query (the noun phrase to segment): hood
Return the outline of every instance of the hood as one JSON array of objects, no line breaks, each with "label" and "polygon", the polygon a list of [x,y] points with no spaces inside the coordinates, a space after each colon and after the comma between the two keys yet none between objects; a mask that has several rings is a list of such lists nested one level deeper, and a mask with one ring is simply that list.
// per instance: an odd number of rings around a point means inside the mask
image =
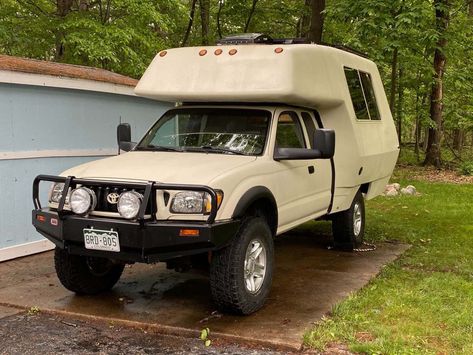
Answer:
[{"label": "hood", "polygon": [[245,156],[209,153],[171,152],[151,152],[133,151],[116,156],[86,163],[63,172],[61,176],[73,176],[81,178],[133,181],[153,181],[172,184],[208,184],[220,175],[238,167],[256,161],[256,156]]}]

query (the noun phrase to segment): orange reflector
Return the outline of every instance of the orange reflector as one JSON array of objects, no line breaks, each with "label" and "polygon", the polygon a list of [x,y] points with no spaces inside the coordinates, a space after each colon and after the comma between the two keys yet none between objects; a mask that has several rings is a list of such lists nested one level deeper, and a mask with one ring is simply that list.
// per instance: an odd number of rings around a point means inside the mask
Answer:
[{"label": "orange reflector", "polygon": [[199,55],[202,56],[206,55],[207,54],[207,50],[206,49],[202,49],[201,51],[200,49]]},{"label": "orange reflector", "polygon": [[46,221],[46,217],[42,215],[37,215],[36,217],[37,221],[41,222],[45,222]]},{"label": "orange reflector", "polygon": [[276,54],[277,53],[278,54],[283,52],[283,48],[279,47],[274,50]]},{"label": "orange reflector", "polygon": [[234,55],[238,52],[237,51],[236,49],[232,49],[229,51],[229,55]]},{"label": "orange reflector", "polygon": [[181,229],[179,235],[179,236],[183,237],[198,236],[200,235],[200,231],[197,229]]},{"label": "orange reflector", "polygon": [[167,53],[167,51],[163,51],[159,53],[160,58],[161,57],[164,57]]},{"label": "orange reflector", "polygon": [[223,50],[221,49],[216,49],[214,53],[216,56],[217,54],[217,56],[222,54],[223,52]]}]

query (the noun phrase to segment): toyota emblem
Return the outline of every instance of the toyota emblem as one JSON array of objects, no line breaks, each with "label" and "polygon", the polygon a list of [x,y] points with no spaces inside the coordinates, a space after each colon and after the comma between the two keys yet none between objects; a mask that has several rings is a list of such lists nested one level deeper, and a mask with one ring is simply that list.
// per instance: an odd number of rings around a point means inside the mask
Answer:
[{"label": "toyota emblem", "polygon": [[117,204],[120,196],[119,194],[114,192],[107,195],[107,201],[111,204]]}]

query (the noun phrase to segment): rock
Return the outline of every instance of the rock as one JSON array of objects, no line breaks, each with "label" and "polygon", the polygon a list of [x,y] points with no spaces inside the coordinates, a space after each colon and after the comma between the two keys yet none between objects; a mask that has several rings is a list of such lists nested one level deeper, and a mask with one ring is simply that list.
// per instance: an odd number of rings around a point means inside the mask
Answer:
[{"label": "rock", "polygon": [[399,192],[394,188],[391,189],[385,192],[385,196],[392,197],[398,196]]},{"label": "rock", "polygon": [[401,194],[406,195],[416,195],[416,188],[414,186],[410,185],[409,185],[406,187],[401,189]]},{"label": "rock", "polygon": [[400,184],[396,183],[392,183],[394,184],[390,184],[386,185],[385,190],[385,192],[388,192],[390,190],[395,189],[393,190],[399,191],[400,189]]}]

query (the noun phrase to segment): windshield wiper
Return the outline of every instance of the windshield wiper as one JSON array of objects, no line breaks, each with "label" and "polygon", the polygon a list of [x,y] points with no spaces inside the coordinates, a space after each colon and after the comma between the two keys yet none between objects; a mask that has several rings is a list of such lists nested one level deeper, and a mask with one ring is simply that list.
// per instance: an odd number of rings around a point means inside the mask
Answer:
[{"label": "windshield wiper", "polygon": [[183,150],[179,148],[175,147],[163,146],[158,146],[150,144],[146,146],[140,146],[136,148],[136,150],[140,150],[159,151],[168,151],[179,152],[183,152]]},{"label": "windshield wiper", "polygon": [[213,152],[226,154],[243,155],[247,155],[246,153],[229,149],[227,148],[208,146],[203,146],[199,147],[186,147],[186,151],[196,151]]}]

